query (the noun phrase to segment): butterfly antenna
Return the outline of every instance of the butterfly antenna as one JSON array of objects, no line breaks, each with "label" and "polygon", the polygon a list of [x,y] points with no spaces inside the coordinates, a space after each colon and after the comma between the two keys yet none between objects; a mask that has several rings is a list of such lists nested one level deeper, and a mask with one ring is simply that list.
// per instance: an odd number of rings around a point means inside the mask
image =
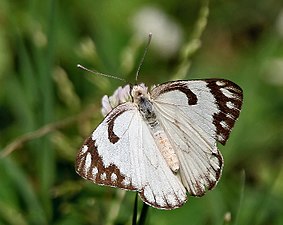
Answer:
[{"label": "butterfly antenna", "polygon": [[91,70],[79,64],[78,63],[77,67],[84,70],[94,74],[110,78],[120,80],[126,83],[126,80],[125,79],[110,75],[106,74],[93,70]]},{"label": "butterfly antenna", "polygon": [[136,83],[137,81],[137,80],[141,67],[143,63],[149,47],[152,37],[152,33],[149,33],[148,37],[148,41],[144,51],[144,53],[141,60],[136,73]]}]

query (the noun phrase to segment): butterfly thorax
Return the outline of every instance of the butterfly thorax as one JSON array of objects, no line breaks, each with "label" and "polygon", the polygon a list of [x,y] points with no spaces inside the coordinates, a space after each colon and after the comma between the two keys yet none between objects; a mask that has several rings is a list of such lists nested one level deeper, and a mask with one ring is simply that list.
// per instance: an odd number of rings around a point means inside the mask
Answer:
[{"label": "butterfly thorax", "polygon": [[147,93],[147,88],[143,85],[145,84],[140,84],[134,86],[131,93],[132,94],[134,103],[136,103],[139,110],[143,118],[146,122],[151,128],[155,128],[158,124],[158,123],[155,112],[153,108],[152,102],[150,100],[150,96],[148,92]]},{"label": "butterfly thorax", "polygon": [[147,87],[146,87],[142,84],[138,85],[134,85],[131,94],[133,98],[134,103],[136,103],[139,110],[145,122],[149,125],[150,131],[152,134],[154,138],[156,144],[162,155],[173,172],[177,172],[179,169],[179,161],[175,151],[174,150],[163,128],[160,124],[156,116],[152,102],[151,102],[149,93],[147,91]]}]

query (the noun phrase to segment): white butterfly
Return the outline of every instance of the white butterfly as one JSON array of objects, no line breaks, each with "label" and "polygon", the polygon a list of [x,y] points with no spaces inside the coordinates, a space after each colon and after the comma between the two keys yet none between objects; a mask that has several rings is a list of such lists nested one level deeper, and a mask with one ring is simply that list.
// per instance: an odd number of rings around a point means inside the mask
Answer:
[{"label": "white butterfly", "polygon": [[216,185],[221,175],[223,164],[223,158],[216,145],[217,141],[224,145],[227,140],[241,109],[243,96],[241,88],[232,82],[224,79],[206,79],[202,80],[172,81],[155,86],[149,93],[143,84],[135,85],[130,90],[131,101],[120,104],[109,112],[105,118],[85,142],[77,155],[76,164],[76,170],[79,175],[98,184],[138,191],[143,201],[151,206],[161,209],[174,209],[182,206],[187,201],[187,192],[193,196],[201,196]]}]

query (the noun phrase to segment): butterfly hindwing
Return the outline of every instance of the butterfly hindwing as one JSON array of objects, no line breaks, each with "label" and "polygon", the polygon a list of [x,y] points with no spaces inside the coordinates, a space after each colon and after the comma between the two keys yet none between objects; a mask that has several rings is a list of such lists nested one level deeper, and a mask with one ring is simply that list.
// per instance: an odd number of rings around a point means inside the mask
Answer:
[{"label": "butterfly hindwing", "polygon": [[214,187],[220,177],[223,165],[223,160],[221,154],[217,148],[216,140],[223,144],[227,141],[230,132],[240,112],[242,101],[242,92],[240,88],[232,82],[225,80],[207,79],[209,80],[175,81],[166,83],[159,85],[152,90],[151,95],[156,114],[177,154],[180,162],[180,174],[182,182],[191,195],[200,196],[204,195],[206,190]]},{"label": "butterfly hindwing", "polygon": [[127,102],[116,107],[107,115],[103,121],[86,141],[78,153],[76,163],[76,170],[79,175],[98,184],[118,187],[129,190],[137,190],[144,201],[151,206],[164,209],[171,209],[179,207],[186,202],[186,190],[178,178],[171,171],[158,149],[147,125],[142,118],[136,106],[132,103]]}]

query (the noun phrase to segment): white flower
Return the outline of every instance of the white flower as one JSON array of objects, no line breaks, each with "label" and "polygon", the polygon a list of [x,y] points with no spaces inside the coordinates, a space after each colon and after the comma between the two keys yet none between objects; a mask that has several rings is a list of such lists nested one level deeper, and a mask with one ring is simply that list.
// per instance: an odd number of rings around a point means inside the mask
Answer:
[{"label": "white flower", "polygon": [[131,86],[127,85],[122,88],[121,86],[116,89],[112,96],[106,96],[108,95],[103,96],[102,101],[102,107],[101,111],[103,116],[105,117],[112,109],[121,104],[125,102],[130,101],[131,98],[130,93],[130,87]]}]

